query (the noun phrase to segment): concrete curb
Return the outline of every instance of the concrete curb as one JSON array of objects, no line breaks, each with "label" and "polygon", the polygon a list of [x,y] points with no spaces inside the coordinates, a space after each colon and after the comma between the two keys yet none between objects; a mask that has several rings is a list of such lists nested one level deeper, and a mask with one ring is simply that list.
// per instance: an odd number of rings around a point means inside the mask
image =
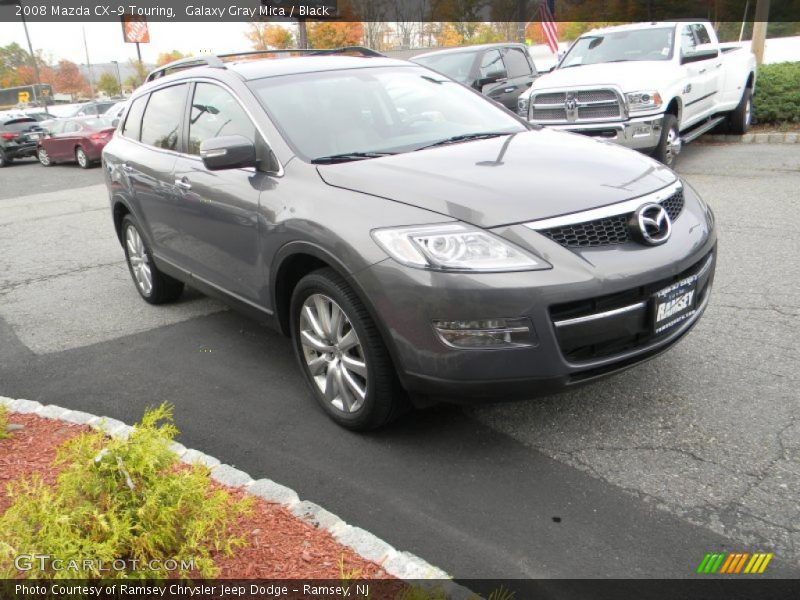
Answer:
[{"label": "concrete curb", "polygon": [[[313,502],[301,500],[295,491],[269,479],[255,480],[246,473],[199,451],[187,448],[176,442],[170,447],[185,464],[203,464],[211,469],[211,477],[221,484],[232,487],[242,487],[245,492],[270,502],[283,505],[298,518],[330,533],[337,542],[349,548],[361,557],[380,564],[386,573],[403,580],[431,580],[432,589],[444,579],[443,588],[449,598],[459,600],[478,597],[467,589],[452,582],[450,575],[413,554],[396,549],[383,540],[361,528],[345,523],[342,519]],[[118,420],[60,407],[22,399],[13,399],[0,396],[0,403],[6,406],[10,412],[35,414],[41,417],[89,426],[114,438],[127,439],[134,428]]]},{"label": "concrete curb", "polygon": [[773,133],[750,133],[743,135],[734,135],[708,134],[703,136],[697,141],[702,142],[726,143],[735,143],[776,144],[793,144],[800,143],[800,132],[787,132],[783,133],[777,132]]}]

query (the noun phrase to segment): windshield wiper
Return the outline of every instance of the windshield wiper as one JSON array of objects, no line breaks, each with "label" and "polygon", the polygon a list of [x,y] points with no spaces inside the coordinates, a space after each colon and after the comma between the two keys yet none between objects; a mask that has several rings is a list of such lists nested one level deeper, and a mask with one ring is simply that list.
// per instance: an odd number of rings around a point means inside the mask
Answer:
[{"label": "windshield wiper", "polygon": [[388,152],[349,152],[345,153],[320,157],[311,160],[312,164],[331,164],[376,158],[394,155],[394,153]]},{"label": "windshield wiper", "polygon": [[512,135],[513,132],[484,132],[482,133],[474,133],[457,135],[440,141],[417,148],[415,151],[423,150],[429,148],[446,145],[468,141],[483,139],[487,139],[501,136]]}]

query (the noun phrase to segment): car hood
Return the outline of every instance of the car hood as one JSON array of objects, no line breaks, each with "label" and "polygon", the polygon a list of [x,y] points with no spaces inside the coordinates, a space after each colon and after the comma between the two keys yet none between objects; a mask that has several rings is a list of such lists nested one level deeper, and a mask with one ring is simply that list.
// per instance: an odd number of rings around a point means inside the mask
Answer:
[{"label": "car hood", "polygon": [[550,130],[535,130],[504,137],[455,144],[386,157],[317,167],[320,176],[329,185],[385,198],[432,211],[486,228],[557,216],[611,204],[644,195],[662,188],[675,181],[676,176],[670,169],[639,153],[613,144],[574,134]]},{"label": "car hood", "polygon": [[542,76],[535,80],[532,89],[536,91],[551,88],[572,88],[580,86],[609,85],[618,86],[624,93],[650,89],[657,89],[664,84],[665,71],[672,68],[671,61],[628,61],[630,62],[606,63],[594,64],[558,69]]}]

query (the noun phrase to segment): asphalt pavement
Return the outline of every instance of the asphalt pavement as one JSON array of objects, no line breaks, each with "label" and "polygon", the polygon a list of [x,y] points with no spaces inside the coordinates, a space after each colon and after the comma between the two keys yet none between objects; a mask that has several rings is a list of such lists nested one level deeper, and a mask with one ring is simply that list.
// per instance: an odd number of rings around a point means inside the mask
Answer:
[{"label": "asphalt pavement", "polygon": [[800,180],[800,146],[696,145],[686,148],[677,168],[715,209],[720,233],[719,265],[711,305],[696,329],[669,353],[614,378],[571,392],[533,401],[469,409],[441,407],[407,416],[395,426],[366,436],[343,431],[328,420],[306,392],[287,339],[190,290],[177,304],[153,308],[137,298],[113,231],[101,171],[21,162],[0,172],[0,395],[37,400],[135,422],[146,406],[169,400],[175,404],[181,441],[259,477],[270,477],[402,549],[410,550],[458,577],[691,577],[704,554],[713,551],[775,551],[777,556],[767,574],[800,575],[800,398],[797,393],[800,321],[800,250],[793,221]]}]

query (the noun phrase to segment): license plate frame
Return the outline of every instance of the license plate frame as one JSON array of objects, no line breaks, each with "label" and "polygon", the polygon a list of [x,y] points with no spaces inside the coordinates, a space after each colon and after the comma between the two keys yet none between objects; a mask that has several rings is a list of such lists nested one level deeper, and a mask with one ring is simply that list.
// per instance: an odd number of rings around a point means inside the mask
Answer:
[{"label": "license plate frame", "polygon": [[653,295],[652,330],[655,335],[664,335],[690,318],[697,311],[697,292],[698,276],[690,276],[659,290]]}]

